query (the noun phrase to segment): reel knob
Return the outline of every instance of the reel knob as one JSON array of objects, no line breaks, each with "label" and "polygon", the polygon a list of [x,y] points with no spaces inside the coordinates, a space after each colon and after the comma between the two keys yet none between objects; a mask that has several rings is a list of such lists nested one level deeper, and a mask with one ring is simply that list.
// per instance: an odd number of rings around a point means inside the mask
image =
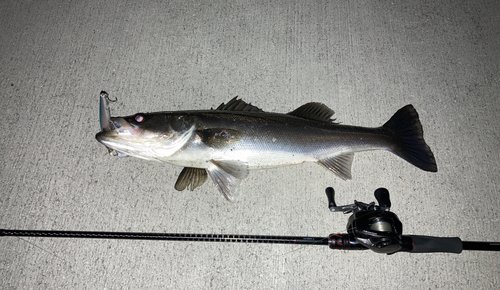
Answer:
[{"label": "reel knob", "polygon": [[391,204],[389,192],[386,188],[379,188],[375,190],[374,194],[377,201],[382,209],[389,210],[391,206]]}]

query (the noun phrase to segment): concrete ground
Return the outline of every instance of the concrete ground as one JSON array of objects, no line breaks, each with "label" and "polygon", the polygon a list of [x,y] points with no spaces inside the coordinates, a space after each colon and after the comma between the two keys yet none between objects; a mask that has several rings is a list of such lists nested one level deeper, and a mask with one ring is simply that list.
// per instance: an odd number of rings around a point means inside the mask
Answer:
[{"label": "concrete ground", "polygon": [[[111,231],[320,236],[344,232],[348,216],[328,211],[324,188],[334,186],[339,203],[370,202],[377,187],[390,189],[393,209],[404,224],[404,233],[450,237],[457,236],[465,240],[500,241],[499,223],[500,103],[500,2],[496,1],[347,1],[260,1],[251,3],[228,1],[0,1],[0,104],[2,110],[0,228],[15,229]],[[500,253],[465,251],[461,254],[397,254],[389,256],[370,252],[334,251],[325,246],[316,246],[0,237],[0,289],[472,289],[498,289],[500,284]],[[113,157],[93,138],[99,130],[98,95],[104,89],[119,100],[111,105],[112,116],[165,110],[208,109],[237,96],[267,111],[286,113],[309,101],[321,102],[335,110],[337,119],[344,124],[378,127],[402,106],[412,103],[419,113],[427,142],[435,154],[439,172],[424,172],[388,152],[374,151],[355,154],[351,181],[344,181],[314,163],[252,172],[241,184],[242,197],[235,203],[228,203],[210,181],[197,190],[178,192],[173,187],[182,167],[134,159]]]}]

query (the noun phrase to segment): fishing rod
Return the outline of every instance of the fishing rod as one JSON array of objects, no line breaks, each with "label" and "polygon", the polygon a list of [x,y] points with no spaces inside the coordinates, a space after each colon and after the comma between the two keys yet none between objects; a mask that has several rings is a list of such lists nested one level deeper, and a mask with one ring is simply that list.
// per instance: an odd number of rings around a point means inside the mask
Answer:
[{"label": "fishing rod", "polygon": [[493,251],[500,251],[500,242],[487,242],[463,241],[457,237],[439,237],[415,235],[402,235],[402,224],[396,215],[390,211],[391,204],[388,190],[384,188],[377,189],[374,193],[378,205],[373,202],[368,204],[356,201],[352,204],[341,206],[337,206],[335,202],[335,193],[333,188],[327,187],[326,192],[330,211],[335,212],[351,213],[347,226],[347,233],[337,234],[331,234],[327,237],[246,235],[210,234],[155,233],[121,232],[73,231],[31,230],[16,230],[0,229],[0,236],[67,238],[106,239],[162,240],[173,241],[206,242],[249,243],[289,244],[310,245],[328,245],[331,249],[346,250],[371,250],[377,253],[393,254],[399,252],[422,253],[442,252],[447,253],[460,253],[464,250]]}]

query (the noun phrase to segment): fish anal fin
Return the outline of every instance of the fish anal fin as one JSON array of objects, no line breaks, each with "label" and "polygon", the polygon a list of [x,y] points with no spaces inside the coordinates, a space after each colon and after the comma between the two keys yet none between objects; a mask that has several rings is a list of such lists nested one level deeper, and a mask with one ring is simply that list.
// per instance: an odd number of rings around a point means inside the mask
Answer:
[{"label": "fish anal fin", "polygon": [[350,152],[344,153],[328,158],[320,160],[318,162],[334,173],[341,178],[345,180],[349,180],[352,178],[351,174],[351,170],[352,164],[354,157],[354,153]]},{"label": "fish anal fin", "polygon": [[240,183],[242,178],[245,178],[248,174],[248,166],[243,163],[235,161],[220,161],[211,160],[207,169],[209,175],[219,191],[220,191],[227,200],[232,202],[237,198],[238,194],[238,186]]},{"label": "fish anal fin", "polygon": [[334,123],[335,119],[331,119],[335,112],[325,105],[321,103],[311,102],[312,103],[307,103],[301,106],[293,111],[287,114],[290,115],[301,118],[311,120],[319,121],[323,122]]},{"label": "fish anal fin", "polygon": [[212,148],[217,149],[225,148],[227,146],[235,143],[239,141],[243,135],[241,131],[236,130],[232,129],[216,128],[211,128],[209,129],[197,130],[196,133],[200,138],[203,143]]},{"label": "fish anal fin", "polygon": [[207,180],[208,176],[207,172],[204,168],[199,168],[185,167],[181,172],[174,187],[177,191],[182,191],[187,188],[192,191],[196,188],[202,185]]},{"label": "fish anal fin", "polygon": [[227,103],[227,104],[223,103],[216,108],[216,110],[227,111],[231,111],[252,112],[263,112],[263,110],[255,106],[250,103],[247,103],[240,99],[241,100],[236,99],[239,98],[236,96]]}]

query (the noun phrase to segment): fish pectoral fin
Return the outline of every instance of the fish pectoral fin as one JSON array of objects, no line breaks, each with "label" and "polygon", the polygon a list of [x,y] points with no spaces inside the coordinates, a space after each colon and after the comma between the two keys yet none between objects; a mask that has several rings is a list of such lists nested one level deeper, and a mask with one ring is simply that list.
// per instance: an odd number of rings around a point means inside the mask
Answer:
[{"label": "fish pectoral fin", "polygon": [[321,103],[311,102],[312,103],[307,103],[303,105],[291,112],[286,114],[305,119],[323,122],[334,123],[335,119],[331,119],[335,112],[325,105]]},{"label": "fish pectoral fin", "polygon": [[243,135],[241,131],[236,130],[232,129],[216,128],[197,130],[196,133],[200,138],[203,143],[208,146],[215,149],[221,149],[226,147],[239,141]]},{"label": "fish pectoral fin", "polygon": [[217,188],[224,196],[227,200],[232,202],[237,198],[238,194],[238,186],[243,178],[245,178],[248,174],[248,166],[243,163],[235,161],[219,161],[211,160],[207,169],[209,175],[213,181]]},{"label": "fish pectoral fin", "polygon": [[348,153],[344,153],[328,158],[320,160],[318,162],[337,175],[341,178],[345,180],[351,180],[351,169],[354,156],[354,153],[350,152]]},{"label": "fish pectoral fin", "polygon": [[196,188],[202,185],[207,180],[208,176],[207,172],[204,168],[199,168],[185,167],[181,172],[174,187],[177,191],[182,191],[187,188],[192,191]]}]

